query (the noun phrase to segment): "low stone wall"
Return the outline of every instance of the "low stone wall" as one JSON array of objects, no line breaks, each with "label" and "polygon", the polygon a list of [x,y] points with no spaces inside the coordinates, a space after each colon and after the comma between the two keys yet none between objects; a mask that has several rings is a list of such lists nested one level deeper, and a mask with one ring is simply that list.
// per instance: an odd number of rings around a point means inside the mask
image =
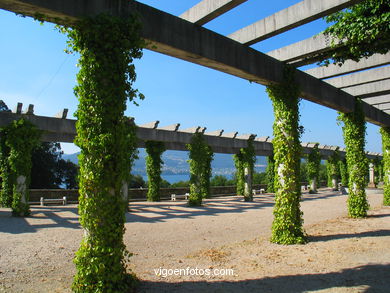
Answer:
[{"label": "low stone wall", "polygon": [[[35,203],[39,203],[42,196],[46,199],[58,199],[66,196],[69,203],[74,203],[78,202],[78,189],[30,189],[30,202]],[[210,188],[210,192],[212,196],[219,196],[236,195],[236,186],[217,186]],[[160,195],[161,199],[170,199],[172,194],[183,195],[181,194],[189,193],[189,187],[182,187],[180,188],[164,188],[160,189]],[[129,189],[129,193],[130,201],[146,200],[147,188],[140,188],[136,189]],[[253,189],[259,190],[260,189],[265,189],[266,191],[267,185],[265,184],[258,184],[253,186]],[[325,186],[326,182],[321,182],[321,186]],[[307,182],[302,182],[301,185],[307,185]]]},{"label": "low stone wall", "polygon": [[[63,189],[30,189],[30,202],[39,202],[41,197],[43,197],[46,199],[57,199],[66,196],[69,202],[78,202],[78,189],[71,189],[67,190]],[[189,187],[183,187],[179,188],[164,188],[160,189],[160,193],[161,199],[171,199],[171,194],[175,194],[179,195],[189,193]],[[212,196],[227,195],[236,195],[236,186],[225,186],[217,187],[211,187],[210,192]],[[130,200],[146,200],[147,188],[140,188],[136,189],[129,189],[129,194]],[[266,185],[254,185],[253,188],[255,189],[259,189],[263,188],[266,189]]]}]

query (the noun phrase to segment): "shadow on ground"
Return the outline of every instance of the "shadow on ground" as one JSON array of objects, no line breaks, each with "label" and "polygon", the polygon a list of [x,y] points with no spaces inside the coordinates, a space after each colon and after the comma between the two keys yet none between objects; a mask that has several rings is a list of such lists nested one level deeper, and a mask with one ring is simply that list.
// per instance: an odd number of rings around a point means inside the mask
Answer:
[{"label": "shadow on ground", "polygon": [[[126,222],[142,222],[147,223],[162,222],[171,219],[179,219],[194,218],[200,216],[214,216],[225,213],[237,214],[252,210],[260,210],[260,209],[273,207],[274,203],[274,194],[264,194],[262,195],[255,196],[253,202],[245,202],[242,197],[236,196],[213,198],[204,200],[204,204],[199,207],[189,207],[185,200],[173,202],[172,201],[150,202],[136,202],[130,203],[130,211],[126,216]],[[339,194],[328,190],[324,190],[316,194],[309,194],[307,193],[302,196],[302,201],[308,201],[324,199],[340,196]]]},{"label": "shadow on ground", "polygon": [[[30,209],[32,210],[30,217],[12,217],[10,209],[0,211],[0,232],[13,234],[28,233],[33,233],[40,229],[49,228],[56,228],[60,227],[63,228],[80,229],[80,227],[77,207],[47,206],[43,207],[39,206],[34,206]],[[56,213],[68,212],[69,216],[60,215]],[[45,223],[38,223],[41,221]]]},{"label": "shadow on ground", "polygon": [[390,265],[381,265],[366,265],[337,272],[326,273],[308,274],[272,277],[260,279],[239,281],[221,281],[209,282],[205,281],[195,282],[176,282],[172,283],[164,282],[141,281],[138,292],[223,292],[259,292],[263,293],[268,292],[283,292],[294,293],[309,292],[330,289],[334,292],[339,288],[354,288],[354,292],[379,293],[389,293]]},{"label": "shadow on ground", "polygon": [[[390,236],[390,230],[376,230],[374,231],[370,231],[358,233],[348,234],[343,234],[325,235],[313,236],[309,236],[309,242],[319,242],[335,240],[344,239],[356,238],[377,237],[383,237]],[[390,284],[389,287],[390,288]],[[390,289],[389,290],[390,293]]]}]

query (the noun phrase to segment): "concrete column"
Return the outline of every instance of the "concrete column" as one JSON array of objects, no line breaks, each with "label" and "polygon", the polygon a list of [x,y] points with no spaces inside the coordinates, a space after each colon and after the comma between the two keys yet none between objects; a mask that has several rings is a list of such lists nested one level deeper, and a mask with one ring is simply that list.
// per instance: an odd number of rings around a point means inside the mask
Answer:
[{"label": "concrete column", "polygon": [[122,181],[122,185],[121,192],[123,200],[126,204],[126,208],[125,209],[127,213],[129,210],[129,206],[128,189],[128,183],[126,181]]},{"label": "concrete column", "polygon": [[[26,180],[26,176],[22,175],[21,175],[17,177],[16,181],[14,197],[20,195],[19,203],[18,204],[20,212],[17,216],[27,216],[29,213],[29,205],[27,199],[27,191]],[[13,203],[13,212],[15,216],[16,211],[14,209],[14,204],[16,203]]]},{"label": "concrete column", "polygon": [[244,190],[244,197],[245,201],[253,201],[252,186],[252,178],[251,169],[247,167],[245,167],[244,170],[245,181]]},{"label": "concrete column", "polygon": [[368,187],[373,188],[377,187],[376,186],[375,181],[375,175],[374,166],[371,162],[369,165],[369,182]]},{"label": "concrete column", "polygon": [[310,183],[310,191],[313,193],[317,193],[317,178],[313,178]]},{"label": "concrete column", "polygon": [[338,177],[334,176],[332,178],[332,190],[334,191],[338,191],[337,178]]}]

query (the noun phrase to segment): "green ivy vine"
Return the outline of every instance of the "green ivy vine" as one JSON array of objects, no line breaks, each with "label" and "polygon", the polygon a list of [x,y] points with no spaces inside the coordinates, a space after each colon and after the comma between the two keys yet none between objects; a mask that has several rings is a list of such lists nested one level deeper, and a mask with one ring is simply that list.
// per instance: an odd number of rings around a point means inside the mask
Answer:
[{"label": "green ivy vine", "polygon": [[146,158],[146,167],[148,178],[148,190],[147,197],[148,201],[159,201],[160,199],[161,170],[161,168],[164,162],[161,157],[162,153],[166,150],[163,142],[155,141],[145,141],[146,151],[148,155]]},{"label": "green ivy vine", "polygon": [[213,153],[211,147],[207,145],[207,144],[202,133],[196,133],[192,136],[190,144],[185,145],[189,151],[190,176],[190,189],[189,202],[188,202],[190,206],[200,206],[202,203],[202,199],[208,197],[210,192],[211,163],[213,159]]},{"label": "green ivy vine", "polygon": [[383,181],[383,162],[379,157],[375,157],[375,158],[371,160],[371,164],[372,163],[374,167],[375,182],[376,186],[379,182]]},{"label": "green ivy vine", "polygon": [[338,190],[338,188],[337,183],[340,177],[340,168],[339,166],[340,156],[339,152],[337,148],[329,157],[327,161],[328,182],[328,186],[333,188],[334,191]]},{"label": "green ivy vine", "polygon": [[252,186],[251,184],[253,180],[254,165],[256,161],[256,159],[253,141],[255,140],[252,136],[247,142],[248,146],[245,148],[241,148],[238,154],[236,154],[233,156],[236,168],[237,186],[237,195],[243,195],[245,201],[253,201]]},{"label": "green ivy vine", "polygon": [[284,79],[282,83],[271,85],[267,87],[267,92],[271,99],[273,104],[275,121],[274,120],[273,131],[274,138],[272,142],[275,162],[275,195],[274,218],[272,226],[272,232],[271,241],[275,243],[284,244],[297,244],[306,242],[306,236],[302,229],[303,222],[302,213],[300,209],[301,188],[300,183],[300,160],[301,150],[300,137],[303,129],[299,126],[299,97],[300,91],[294,79],[293,69],[286,67],[284,74]]},{"label": "green ivy vine", "polygon": [[348,181],[349,177],[347,165],[346,160],[345,158],[341,159],[340,158],[339,165],[339,171],[341,179],[341,182],[343,186],[348,186]]},{"label": "green ivy vine", "polygon": [[126,187],[135,153],[136,141],[135,124],[124,116],[127,100],[136,104],[135,99],[145,97],[132,87],[136,77],[133,59],[142,57],[142,48],[144,44],[139,35],[140,24],[136,17],[128,16],[121,18],[104,15],[94,17],[81,20],[72,27],[61,28],[68,36],[68,45],[71,51],[80,53],[78,65],[80,69],[77,75],[77,84],[74,91],[79,100],[79,106],[75,114],[77,121],[76,125],[77,133],[75,143],[81,150],[79,157],[80,171],[79,208],[80,222],[85,232],[79,249],[74,260],[77,269],[72,288],[76,292],[129,292],[135,283],[135,277],[126,270],[130,255],[123,242],[125,212],[128,205]]},{"label": "green ivy vine", "polygon": [[321,160],[321,156],[318,147],[318,143],[316,143],[307,157],[307,166],[306,168],[307,176],[310,181],[310,188],[309,192],[312,193],[317,193],[317,187],[319,180],[319,175]]},{"label": "green ivy vine", "polygon": [[236,178],[236,191],[237,195],[241,195],[243,196],[245,192],[245,176],[243,164],[243,156],[241,152],[238,153],[233,155],[233,158],[236,170],[235,176]]},{"label": "green ivy vine", "polygon": [[382,138],[383,160],[383,173],[384,189],[383,187],[384,195],[383,204],[389,207],[390,203],[390,127],[381,127],[380,131]]},{"label": "green ivy vine", "polygon": [[26,216],[30,214],[28,200],[29,202],[29,189],[31,173],[32,161],[31,157],[34,149],[39,145],[41,133],[32,123],[23,119],[15,120],[7,126],[1,129],[1,167],[3,183],[2,183],[4,195],[2,196],[4,203],[9,206],[10,202],[10,192],[12,195],[12,200],[11,205],[13,216]]},{"label": "green ivy vine", "polygon": [[275,191],[274,185],[275,177],[275,172],[274,167],[275,169],[275,163],[274,156],[272,155],[267,157],[266,177],[267,181],[267,192],[272,193],[276,192]]},{"label": "green ivy vine", "polygon": [[15,180],[14,175],[11,171],[8,159],[10,154],[10,148],[6,145],[7,131],[6,127],[0,130],[0,175],[2,180],[1,184],[0,199],[0,206],[10,208],[12,205],[13,187]]},{"label": "green ivy vine", "polygon": [[366,176],[368,168],[368,160],[365,153],[365,145],[366,123],[360,99],[357,99],[355,105],[355,111],[348,113],[339,113],[338,121],[344,122],[342,128],[343,132],[344,142],[346,146],[346,159],[349,176],[348,189],[349,196],[348,197],[348,213],[350,217],[357,218],[366,217],[369,206],[366,196],[365,188],[367,184]]}]

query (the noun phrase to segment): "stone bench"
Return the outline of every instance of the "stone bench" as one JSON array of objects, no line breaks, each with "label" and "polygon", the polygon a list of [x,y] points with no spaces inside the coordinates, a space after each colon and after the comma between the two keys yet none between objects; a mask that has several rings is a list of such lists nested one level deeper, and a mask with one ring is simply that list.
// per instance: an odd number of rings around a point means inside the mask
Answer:
[{"label": "stone bench", "polygon": [[264,194],[265,193],[265,189],[261,189],[257,190],[253,189],[252,192],[253,196],[256,196],[258,194]]},{"label": "stone bench", "polygon": [[66,205],[67,203],[67,199],[65,195],[63,198],[59,199],[46,199],[43,197],[40,198],[40,205],[43,206],[46,204],[44,203],[57,204],[55,203]]},{"label": "stone bench", "polygon": [[310,189],[310,185],[302,185],[301,187],[301,191],[311,190]]},{"label": "stone bench", "polygon": [[176,201],[176,199],[182,198],[186,200],[188,200],[189,196],[189,193],[184,193],[186,194],[182,195],[171,194],[171,201]]}]

